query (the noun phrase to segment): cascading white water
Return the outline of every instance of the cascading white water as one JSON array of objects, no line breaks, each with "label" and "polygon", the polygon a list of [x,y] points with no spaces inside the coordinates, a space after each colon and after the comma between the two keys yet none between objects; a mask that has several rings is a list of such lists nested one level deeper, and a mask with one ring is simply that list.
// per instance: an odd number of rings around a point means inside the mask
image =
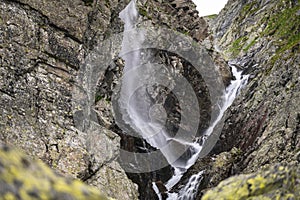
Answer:
[{"label": "cascading white water", "polygon": [[204,170],[203,170],[199,172],[198,173],[191,176],[188,182],[182,190],[180,190],[178,200],[191,200],[195,199],[197,192],[199,186],[203,178],[203,176]]},{"label": "cascading white water", "polygon": [[[250,75],[242,75],[242,71],[238,71],[237,68],[229,63],[230,68],[231,66],[232,73],[236,80],[232,80],[229,86],[225,89],[223,97],[223,103],[220,109],[220,111],[219,115],[214,122],[210,125],[208,129],[206,130],[204,135],[208,137],[213,132],[214,128],[219,122],[222,118],[225,112],[231,105],[235,99],[239,92],[247,83],[249,76]],[[180,190],[178,194],[176,193],[170,193],[169,196],[168,200],[176,200],[174,199],[183,200],[193,200],[198,191],[197,190],[200,183],[201,183],[203,171],[200,171],[199,173],[192,176],[187,184],[184,188]],[[176,174],[175,174],[173,178],[177,180],[178,178]],[[198,180],[198,182],[196,181],[194,180]],[[198,156],[197,154],[196,157]]]},{"label": "cascading white water", "polygon": [[[122,74],[130,74],[123,77],[120,92],[119,104],[122,112],[122,120],[138,133],[153,147],[159,149],[170,164],[178,171],[185,172],[194,162],[197,156],[193,156],[189,159],[181,158],[182,152],[183,151],[187,150],[196,155],[201,149],[199,144],[179,138],[169,136],[164,127],[164,123],[158,123],[155,117],[151,116],[151,112],[154,110],[160,110],[156,116],[167,116],[163,107],[161,104],[154,104],[148,94],[147,81],[158,71],[162,71],[160,66],[155,64],[147,63],[147,60],[141,58],[142,51],[139,50],[128,52],[129,46],[134,46],[142,49],[145,38],[142,31],[138,32],[130,31],[136,27],[138,18],[138,14],[134,0],[132,0],[124,10],[120,13],[120,17],[125,23],[122,46],[122,49],[120,55],[125,61],[125,66]],[[163,82],[159,83],[169,88],[170,82],[163,80],[157,80]],[[142,65],[145,66],[142,71],[138,68]]]},{"label": "cascading white water", "polygon": [[[158,112],[160,116],[167,117],[162,105],[153,103],[149,97],[146,85],[147,81],[157,69],[157,65],[152,65],[141,58],[142,51],[139,50],[128,52],[129,46],[132,45],[142,49],[145,36],[143,32],[132,34],[131,30],[135,28],[139,15],[136,7],[135,0],[132,0],[124,10],[120,13],[120,17],[125,24],[122,46],[120,56],[124,59],[125,63],[123,74],[129,73],[131,76],[126,76],[122,80],[120,91],[119,105],[122,113],[122,117],[123,121],[139,134],[152,146],[160,150],[169,163],[174,169],[174,175],[165,185],[168,191],[176,184],[178,183],[182,176],[196,161],[200,153],[202,148],[199,143],[195,142],[187,141],[181,138],[170,137],[164,128],[164,123],[159,123],[150,115],[154,109],[157,116],[157,110],[163,110]],[[231,82],[224,92],[222,105],[220,105],[220,109],[218,117],[214,120],[204,134],[204,140],[212,134],[216,125],[218,124],[227,108],[232,104],[240,88],[247,82],[248,76],[242,76],[242,72],[238,72],[234,66],[232,66],[232,72],[236,79]],[[202,179],[203,171],[191,177],[187,185],[178,193],[168,193],[170,200],[179,199],[193,199],[197,192],[198,186]],[[184,149],[188,149],[191,154],[189,158],[182,158],[176,153],[179,148]],[[142,64],[147,65],[146,71],[136,69]],[[162,199],[154,182],[153,188],[157,193],[159,198]],[[144,87],[137,87],[137,85],[142,86]]]}]

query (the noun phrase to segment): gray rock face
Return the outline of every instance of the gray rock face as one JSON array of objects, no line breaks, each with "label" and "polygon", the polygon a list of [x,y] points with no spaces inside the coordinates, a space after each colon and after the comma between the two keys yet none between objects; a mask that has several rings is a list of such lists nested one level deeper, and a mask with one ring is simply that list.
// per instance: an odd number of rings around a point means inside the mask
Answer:
[{"label": "gray rock face", "polygon": [[[227,6],[216,20],[215,32],[216,36],[216,44],[219,45],[228,59],[234,59],[233,62],[252,76],[252,78],[248,85],[232,107],[228,113],[228,122],[224,130],[220,143],[228,145],[231,149],[234,146],[245,151],[245,158],[241,167],[244,172],[252,172],[265,165],[269,165],[276,162],[287,163],[297,163],[297,153],[300,147],[299,128],[299,122],[300,109],[298,104],[300,92],[299,83],[299,37],[295,36],[299,34],[300,23],[297,13],[300,7],[299,2],[291,1],[282,2],[260,1],[244,1],[242,4],[239,0],[232,3],[228,3]],[[235,17],[231,18],[226,10],[231,10],[238,13]],[[228,27],[221,27],[226,23]],[[220,34],[223,30],[224,34]]]},{"label": "gray rock face", "polygon": [[[191,36],[195,43],[200,42],[208,35],[206,22],[197,16],[197,12],[194,4],[190,1],[174,1],[170,3],[162,3],[159,1],[138,1],[137,3],[140,14],[137,27],[147,27],[150,31],[156,31],[155,28],[151,29],[150,27],[163,28],[182,33],[188,37]],[[178,77],[185,77],[198,95],[199,106],[201,110],[201,116],[197,136],[200,136],[207,127],[210,116],[210,103],[208,97],[208,91],[203,82],[203,78],[185,58],[166,50],[170,49],[174,50],[182,41],[177,39],[176,34],[170,34],[167,38],[172,41],[170,47],[166,48],[143,49],[143,55],[150,60],[150,63],[163,64],[169,72]],[[116,102],[116,99],[112,99],[112,93],[116,91],[115,85],[119,83],[124,63],[121,59],[116,59],[110,67],[105,72],[105,76],[102,76],[97,86],[95,111],[97,112],[100,124],[118,133],[121,137],[121,148],[129,152],[140,153],[148,153],[145,148],[150,152],[156,149],[147,144],[143,140],[122,132],[116,125],[112,115],[110,101]],[[162,104],[168,114],[166,122],[166,128],[172,136],[178,132],[178,123],[188,136],[191,131],[191,127],[187,124],[180,123],[180,117],[195,120],[191,117],[195,112],[194,104],[189,102],[189,95],[186,96],[184,103],[190,106],[189,116],[183,116],[178,105],[178,99],[170,94],[170,91],[163,88],[156,87],[149,87],[148,94],[154,102]],[[157,197],[152,188],[152,182],[157,182],[161,183],[165,182],[172,176],[170,166],[164,168],[150,173],[128,173],[128,175],[133,181],[139,185],[140,199],[156,199]],[[163,37],[150,37],[158,47],[165,47]],[[145,169],[149,165],[149,167],[163,161],[156,160],[151,163],[141,162],[137,164],[135,159],[130,165],[145,165]],[[224,68],[226,80],[231,79],[231,74],[228,75],[228,68]],[[135,132],[131,129],[126,127],[128,132]],[[224,64],[221,58],[219,64]],[[130,168],[126,164],[122,167]],[[185,52],[181,48],[179,51]],[[222,82],[221,78],[218,82]],[[175,78],[171,75],[170,78]]]},{"label": "gray rock face", "polygon": [[106,195],[120,199],[137,199],[137,186],[130,181],[116,160],[120,146],[119,142],[120,138],[114,133],[102,127],[98,132],[83,133],[74,126],[72,107],[72,90],[75,78],[86,57],[97,42],[101,41],[109,31],[113,32],[115,25],[109,21],[124,7],[126,2],[110,1],[103,2],[65,1],[57,1],[53,2],[43,1],[24,1],[0,1],[0,110],[1,114],[0,127],[0,138],[3,142],[17,146],[33,157],[38,157],[60,173],[75,178],[80,178],[103,191]]},{"label": "gray rock face", "polygon": [[299,1],[270,1],[262,0],[252,1],[230,0],[212,24],[215,46],[227,61],[241,69],[251,77],[248,84],[227,112],[225,123],[221,136],[210,157],[198,161],[196,165],[190,170],[192,174],[206,168],[206,179],[200,187],[200,191],[215,185],[225,178],[235,174],[255,172],[259,169],[272,167],[277,163],[284,165],[289,164],[287,168],[299,165],[299,152],[300,146],[299,123],[300,109],[298,105],[300,95],[299,78],[299,63],[300,59],[299,48],[299,37],[300,23],[298,14],[300,7]]},{"label": "gray rock face", "polygon": [[[138,199],[137,186],[127,176],[116,159],[120,148],[135,149],[141,142],[128,137],[117,128],[112,116],[111,94],[114,86],[119,80],[124,63],[121,59],[116,59],[111,66],[105,66],[97,88],[95,108],[100,125],[90,124],[90,133],[81,132],[74,124],[72,103],[72,92],[80,67],[84,66],[86,59],[97,45],[114,34],[122,32],[123,25],[118,17],[118,13],[126,6],[129,0],[123,1],[114,0],[104,1],[57,1],[53,2],[30,0],[1,0],[0,9],[0,138],[3,142],[17,146],[33,157],[38,157],[63,175],[81,179],[88,183],[97,187],[109,196],[119,199]],[[225,125],[220,140],[213,151],[215,155],[199,160],[189,173],[192,174],[207,168],[205,182],[200,185],[200,190],[214,185],[230,175],[255,171],[260,168],[276,163],[298,165],[300,144],[299,132],[300,112],[298,104],[300,95],[299,89],[299,1],[241,0],[230,0],[215,20],[210,22],[213,36],[207,37],[209,33],[206,22],[197,16],[193,3],[189,0],[183,1],[177,0],[166,3],[159,0],[148,1],[140,0],[138,5],[142,20],[150,20],[152,25],[163,26],[191,36],[196,42],[202,42],[221,69],[224,84],[228,84],[231,77],[224,60],[228,61],[252,76],[249,83],[227,113]],[[141,184],[140,190],[144,190],[143,199],[155,198],[152,192],[144,188],[151,188],[153,174],[130,177]],[[170,66],[174,63],[182,67],[178,56],[159,51],[160,61]],[[165,177],[170,175],[170,168],[153,173],[156,177]],[[191,73],[195,86],[199,79]],[[223,58],[215,51],[214,46],[220,51]]]},{"label": "gray rock face", "polygon": [[[102,190],[104,194],[119,199],[138,199],[137,186],[129,180],[117,160],[120,147],[120,138],[115,132],[122,136],[122,148],[135,148],[135,143],[129,138],[121,134],[119,129],[115,125],[112,115],[112,108],[110,100],[113,87],[119,80],[124,63],[121,59],[117,59],[112,66],[104,66],[99,78],[99,84],[95,98],[96,103],[95,108],[100,125],[92,124],[88,132],[84,132],[74,124],[78,123],[73,118],[73,112],[72,101],[74,100],[73,89],[78,86],[76,81],[81,69],[98,46],[113,34],[122,32],[123,26],[118,16],[119,12],[128,4],[129,0],[125,1],[112,0],[108,1],[58,1],[51,3],[46,1],[24,0],[0,1],[1,12],[0,19],[0,77],[0,107],[2,117],[0,121],[0,137],[3,142],[14,145],[22,149],[31,156],[40,158],[50,166],[63,175],[81,179],[88,183],[97,187]],[[190,0],[165,3],[158,1],[138,1],[139,10],[143,21],[150,21],[153,26],[161,26],[192,36],[195,41],[202,41],[207,35],[207,26],[205,21],[197,16],[194,4]],[[170,66],[175,63],[181,68],[182,62],[176,55],[171,56],[164,52],[157,56],[162,56],[161,61]],[[196,76],[192,71],[186,71],[191,77]],[[166,168],[163,173],[169,176],[170,170]],[[198,80],[191,80],[197,86]],[[144,178],[140,176],[140,182],[144,182]]]}]

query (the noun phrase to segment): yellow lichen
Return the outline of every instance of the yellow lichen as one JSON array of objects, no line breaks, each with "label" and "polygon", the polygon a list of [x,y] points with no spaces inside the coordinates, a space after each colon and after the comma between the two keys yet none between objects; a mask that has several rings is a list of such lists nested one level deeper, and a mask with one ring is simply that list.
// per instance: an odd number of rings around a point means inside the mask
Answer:
[{"label": "yellow lichen", "polygon": [[4,200],[15,200],[16,199],[15,196],[11,193],[6,193],[4,196]]},{"label": "yellow lichen", "polygon": [[[70,180],[55,174],[52,170],[39,160],[35,161],[31,161],[26,158],[26,156],[18,151],[8,148],[0,144],[0,163],[2,168],[0,172],[0,179],[1,183],[0,187],[5,188],[5,187],[14,188],[13,191],[17,192],[16,194],[11,192],[10,193],[0,194],[0,199],[11,200],[20,198],[24,200],[39,199],[56,199],[63,198],[66,194],[70,199],[95,200],[103,200],[108,199],[101,195],[97,189],[86,185],[78,180]],[[19,186],[16,186],[18,182]]]},{"label": "yellow lichen", "polygon": [[294,199],[295,196],[299,196],[300,184],[295,180],[299,180],[299,173],[300,169],[296,167],[273,166],[268,170],[264,171],[260,171],[256,173],[247,175],[241,175],[230,178],[221,182],[217,187],[210,190],[203,196],[202,200],[228,199],[241,200],[239,199],[257,200],[290,199]]},{"label": "yellow lichen", "polygon": [[267,181],[260,175],[257,176],[253,178],[248,180],[247,183],[251,185],[250,188],[251,191],[257,191],[257,190],[265,188],[266,186]]}]

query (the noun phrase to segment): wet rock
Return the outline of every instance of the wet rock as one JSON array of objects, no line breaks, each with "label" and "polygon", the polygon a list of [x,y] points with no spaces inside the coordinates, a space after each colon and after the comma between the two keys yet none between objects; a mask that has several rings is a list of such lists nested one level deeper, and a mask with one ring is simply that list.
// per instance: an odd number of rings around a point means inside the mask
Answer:
[{"label": "wet rock", "polygon": [[[182,33],[188,38],[192,37],[194,42],[201,42],[207,35],[207,25],[205,21],[197,16],[197,12],[194,4],[190,1],[175,1],[171,3],[156,1],[137,1],[140,15],[138,27],[145,27],[151,31],[156,31],[155,27],[158,28],[168,28],[172,32],[177,34],[175,31]],[[155,150],[141,138],[130,136],[136,132],[126,125],[126,131],[123,132],[114,122],[111,103],[117,100],[112,98],[112,93],[119,93],[116,85],[120,84],[120,80],[124,63],[122,60],[117,58],[106,70],[103,77],[98,82],[96,91],[97,99],[95,109],[100,122],[104,126],[118,133],[121,137],[121,148],[126,151],[138,153],[147,153]],[[196,93],[201,111],[199,129],[196,133],[197,137],[201,136],[202,132],[206,129],[210,116],[209,117],[210,102],[208,98],[208,92],[201,75],[189,61],[184,58],[169,51],[151,48],[142,50],[143,55],[153,63],[163,64],[170,75],[168,78],[177,77],[185,78]],[[164,88],[160,86],[147,88],[148,94],[152,98],[153,102],[161,104],[167,112],[166,127],[172,137],[177,133],[179,128],[182,128],[188,136],[192,129],[191,125],[193,120],[198,120],[198,117],[192,117],[195,113],[194,103],[189,102],[189,96],[185,101],[180,103],[189,106],[189,116],[180,115],[180,108],[178,100],[171,90],[174,88],[174,84],[169,88]],[[157,196],[152,189],[152,182],[161,182],[165,183],[172,175],[172,171],[170,165],[164,168],[150,173],[127,173],[132,180],[139,185],[140,199],[155,199]],[[170,34],[170,39],[176,46],[182,42]],[[186,124],[180,123],[180,118],[187,118],[192,119]],[[163,47],[165,42],[154,36],[156,41]],[[145,165],[145,162],[137,163],[134,162],[130,165]],[[118,123],[122,118],[118,119],[118,114],[115,113]],[[161,161],[154,161],[151,165]],[[125,168],[129,166],[122,166]]]},{"label": "wet rock", "polygon": [[[118,58],[109,66],[103,66],[104,70],[98,82],[93,117],[99,121],[100,127],[88,134],[77,129],[73,121],[72,92],[78,72],[93,49],[116,33],[121,33],[123,25],[117,15],[130,1],[58,1],[50,5],[47,1],[24,0],[0,1],[0,110],[1,114],[0,127],[0,137],[2,141],[20,147],[31,156],[40,158],[50,166],[65,176],[77,177],[104,190],[108,194],[117,198],[134,199],[138,198],[136,186],[129,180],[116,159],[120,148],[135,150],[145,145],[142,140],[137,140],[127,136],[116,126],[112,113],[111,97],[114,86],[118,83],[124,63]],[[299,36],[299,1],[231,0],[217,17],[209,20],[210,30],[204,19],[198,17],[194,5],[190,0],[165,2],[157,0],[149,1],[140,0],[138,4],[142,25],[144,21],[154,26],[163,26],[190,36],[197,42],[202,42],[219,67],[225,86],[230,82],[231,75],[225,62],[230,62],[247,74],[251,74],[249,83],[226,114],[226,122],[220,140],[209,157],[199,160],[189,173],[193,174],[207,167],[205,184],[200,185],[199,197],[203,190],[234,174],[253,172],[265,166],[269,166],[275,163],[299,163],[300,140],[299,135],[300,113],[298,104],[299,98]],[[195,86],[195,90],[206,90],[200,87],[200,78],[181,57],[163,52],[155,51],[161,62],[166,64],[176,72],[184,73]],[[141,184],[140,191],[145,192],[140,198],[156,198],[151,188],[151,181],[165,181],[170,175],[170,167],[152,174],[134,176],[135,181]],[[203,94],[200,104],[204,107],[199,132],[203,131],[208,126],[210,104]],[[170,118],[168,126],[176,131],[178,119],[176,106],[168,108],[175,110]],[[234,149],[240,150],[243,154],[236,159]],[[175,102],[171,96],[167,102]],[[155,96],[155,90],[150,94]]]}]

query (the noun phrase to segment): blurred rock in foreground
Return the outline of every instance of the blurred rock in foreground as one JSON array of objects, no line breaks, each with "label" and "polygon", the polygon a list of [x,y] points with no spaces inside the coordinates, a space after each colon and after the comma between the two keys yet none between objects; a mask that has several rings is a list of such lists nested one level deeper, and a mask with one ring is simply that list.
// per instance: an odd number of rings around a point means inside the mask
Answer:
[{"label": "blurred rock in foreground", "polygon": [[109,200],[99,192],[100,191],[93,187],[85,185],[85,184],[78,180],[64,178],[61,176],[53,172],[50,168],[40,161],[38,160],[33,161],[27,158],[24,154],[17,150],[11,148],[0,143],[0,199],[10,200],[15,199],[54,199],[83,200]]}]

